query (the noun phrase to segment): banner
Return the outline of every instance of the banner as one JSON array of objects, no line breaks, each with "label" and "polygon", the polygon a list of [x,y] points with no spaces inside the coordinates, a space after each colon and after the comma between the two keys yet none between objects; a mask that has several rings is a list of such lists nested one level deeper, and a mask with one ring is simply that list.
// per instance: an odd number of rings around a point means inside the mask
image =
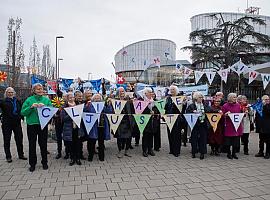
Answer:
[{"label": "banner", "polygon": [[245,113],[229,113],[228,115],[230,118],[233,124],[236,131],[237,131],[240,125]]},{"label": "banner", "polygon": [[114,109],[116,115],[117,114],[121,114],[122,111],[127,101],[123,100],[118,100],[112,99],[111,102],[112,100],[112,105]]},{"label": "banner", "polygon": [[34,75],[32,75],[31,80],[31,85],[33,85],[37,83],[39,83],[43,85],[47,84],[46,83],[46,81],[39,78]]},{"label": "banner", "polygon": [[72,119],[79,128],[80,128],[80,124],[81,122],[82,116],[84,105],[85,104],[79,104],[81,105],[77,105],[73,107],[68,107],[64,108],[67,113]]},{"label": "banner", "polygon": [[194,92],[196,91],[200,92],[204,95],[207,96],[208,94],[208,85],[206,84],[204,85],[193,86],[187,87],[179,87],[179,90],[183,92],[184,92],[185,95],[190,95]]},{"label": "banner", "polygon": [[151,116],[152,115],[146,114],[136,114],[134,115],[133,115],[139,129],[141,134],[143,134],[143,132]]},{"label": "banner", "polygon": [[54,92],[58,91],[57,90],[57,81],[47,81],[47,85],[48,91],[51,90]]},{"label": "banner", "polygon": [[198,71],[194,71],[195,81],[195,83],[196,85],[204,74],[204,72]]},{"label": "banner", "polygon": [[88,135],[89,133],[97,120],[98,119],[100,118],[100,114],[93,113],[83,112],[82,118]]},{"label": "banner", "polygon": [[165,114],[165,106],[166,100],[164,99],[162,99],[158,101],[154,101],[155,106],[156,106],[160,113],[161,114]]},{"label": "banner", "polygon": [[134,99],[133,104],[135,111],[136,114],[142,114],[142,113],[148,105],[150,103],[146,101],[135,100]]},{"label": "banner", "polygon": [[248,74],[249,78],[249,80],[248,84],[252,83],[257,77],[259,74],[259,73],[254,70],[250,70]]},{"label": "banner", "polygon": [[91,103],[93,106],[96,112],[97,113],[101,113],[103,110],[105,103],[106,102],[91,102]]},{"label": "banner", "polygon": [[176,121],[179,114],[165,114],[167,115],[163,115],[163,116],[168,127],[170,131],[171,132],[174,125]]},{"label": "banner", "polygon": [[184,67],[184,79],[186,79],[190,76],[193,71],[193,70],[186,67]]},{"label": "banner", "polygon": [[179,110],[181,113],[182,111],[182,109],[184,96],[175,96],[177,97],[172,97],[171,96],[172,100]]},{"label": "banner", "polygon": [[270,74],[261,73],[261,75],[263,83],[264,90],[265,90],[270,81]]},{"label": "banner", "polygon": [[208,119],[208,120],[213,128],[214,132],[216,131],[218,123],[220,120],[222,115],[219,113],[206,113],[206,115]]},{"label": "banner", "polygon": [[106,114],[107,117],[110,124],[110,128],[113,132],[115,134],[121,122],[123,117],[124,117],[124,114]]},{"label": "banner", "polygon": [[37,108],[38,114],[39,119],[41,127],[41,130],[45,129],[44,128],[48,123],[53,116],[58,110],[58,108],[51,107],[45,106]]},{"label": "banner", "polygon": [[196,123],[198,118],[200,115],[201,114],[190,113],[188,114],[184,114],[184,116],[191,130],[192,131]]},{"label": "banner", "polygon": [[205,72],[206,75],[209,83],[211,85],[214,79],[216,72]]},{"label": "banner", "polygon": [[242,62],[240,58],[240,61],[239,61],[231,66],[230,69],[238,74],[239,77],[240,75],[240,74],[249,70],[249,68],[243,63]]},{"label": "banner", "polygon": [[218,71],[218,73],[222,80],[223,81],[226,83],[227,82],[228,72],[229,74],[229,69],[225,69]]}]

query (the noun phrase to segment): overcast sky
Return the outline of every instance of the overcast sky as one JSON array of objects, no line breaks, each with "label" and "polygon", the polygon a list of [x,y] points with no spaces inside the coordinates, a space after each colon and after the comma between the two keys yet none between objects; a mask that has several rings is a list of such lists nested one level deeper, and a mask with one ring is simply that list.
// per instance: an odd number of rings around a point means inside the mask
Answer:
[{"label": "overcast sky", "polygon": [[[29,64],[29,49],[35,36],[41,54],[42,52],[42,45],[49,44],[51,49],[52,61],[55,62],[55,37],[62,34],[65,38],[58,41],[58,58],[65,59],[60,63],[60,77],[74,78],[78,76],[87,80],[88,73],[92,73],[92,78],[98,78],[102,77],[109,78],[114,74],[114,70],[111,64],[114,60],[114,56],[117,51],[123,47],[131,43],[146,39],[159,38],[169,39],[175,42],[177,46],[177,59],[190,59],[189,53],[180,51],[180,48],[189,44],[188,37],[191,29],[190,18],[194,15],[209,12],[243,12],[247,5],[247,0],[168,0],[164,1],[158,0],[43,0],[0,0],[0,63],[4,63],[5,50],[7,46],[7,24],[10,17],[19,17],[23,19],[22,36],[25,48],[24,49],[26,55],[25,66]],[[249,5],[261,7],[260,15],[270,15],[270,0],[249,0]]]}]

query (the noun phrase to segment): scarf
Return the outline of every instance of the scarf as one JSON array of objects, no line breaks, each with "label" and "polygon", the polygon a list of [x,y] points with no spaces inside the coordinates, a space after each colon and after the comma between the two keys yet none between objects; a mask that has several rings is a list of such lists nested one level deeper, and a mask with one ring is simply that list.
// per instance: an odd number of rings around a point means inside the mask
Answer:
[{"label": "scarf", "polygon": [[14,96],[13,98],[6,98],[12,103],[13,107],[12,114],[14,115],[18,115],[17,110],[17,100]]},{"label": "scarf", "polygon": [[200,122],[203,123],[205,118],[205,114],[204,107],[203,103],[199,103],[195,102],[196,107],[198,112],[199,112],[200,116],[199,117]]}]

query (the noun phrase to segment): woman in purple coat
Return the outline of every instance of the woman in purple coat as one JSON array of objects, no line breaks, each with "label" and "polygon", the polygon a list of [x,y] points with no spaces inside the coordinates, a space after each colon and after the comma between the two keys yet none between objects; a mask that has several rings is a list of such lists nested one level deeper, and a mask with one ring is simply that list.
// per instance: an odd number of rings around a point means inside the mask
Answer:
[{"label": "woman in purple coat", "polygon": [[[238,159],[237,154],[236,156],[237,149],[241,148],[240,147],[240,136],[242,135],[243,129],[242,124],[240,124],[240,125],[237,131],[236,131],[232,122],[229,116],[227,115],[230,113],[241,113],[241,108],[240,104],[236,102],[237,98],[237,95],[234,93],[229,93],[227,99],[228,102],[223,105],[222,110],[222,111],[225,115],[225,119],[224,136],[224,145],[227,149],[227,157],[230,159]],[[232,153],[231,150],[231,145],[232,147]]]}]

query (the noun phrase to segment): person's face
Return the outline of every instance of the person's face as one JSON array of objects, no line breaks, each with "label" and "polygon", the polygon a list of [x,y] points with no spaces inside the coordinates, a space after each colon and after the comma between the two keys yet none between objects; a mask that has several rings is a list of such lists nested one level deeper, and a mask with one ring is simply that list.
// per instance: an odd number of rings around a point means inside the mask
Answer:
[{"label": "person's face", "polygon": [[265,97],[267,98],[264,98],[263,102],[264,104],[265,105],[270,103],[270,98],[269,97]]},{"label": "person's face", "polygon": [[199,96],[196,101],[198,102],[196,103],[202,103],[203,99],[203,96]]},{"label": "person's face", "polygon": [[82,102],[83,100],[83,95],[80,93],[79,92],[76,96],[76,100],[79,102]]},{"label": "person's face", "polygon": [[88,90],[85,94],[85,100],[87,101],[91,100],[92,96],[93,96],[91,92],[89,91]]},{"label": "person's face", "polygon": [[247,98],[242,98],[242,104],[247,104]]},{"label": "person's face", "polygon": [[44,95],[44,92],[43,87],[42,87],[38,85],[38,86],[35,87],[34,92],[35,94],[40,96]]},{"label": "person's face", "polygon": [[98,102],[102,101],[101,96],[100,95],[96,95],[93,100],[95,101],[93,102]]},{"label": "person's face", "polygon": [[156,96],[154,92],[152,92],[151,95],[153,99],[157,97]]},{"label": "person's face", "polygon": [[13,98],[14,97],[14,93],[13,90],[9,89],[6,94],[7,97],[9,98]]},{"label": "person's face", "polygon": [[218,98],[214,100],[214,105],[216,106],[220,106],[221,100]]},{"label": "person's face", "polygon": [[152,96],[152,92],[146,92],[145,95],[148,99],[151,99]]},{"label": "person's face", "polygon": [[68,95],[67,99],[69,103],[74,103],[75,99],[74,96],[70,95]]},{"label": "person's face", "polygon": [[234,95],[231,99],[232,104],[233,103],[236,103],[237,99],[236,95],[235,97]]},{"label": "person's face", "polygon": [[170,88],[170,92],[172,96],[176,96],[177,94],[176,93],[176,89],[174,88]]},{"label": "person's face", "polygon": [[119,91],[119,96],[123,98],[125,97],[125,92],[123,88],[120,88]]}]

